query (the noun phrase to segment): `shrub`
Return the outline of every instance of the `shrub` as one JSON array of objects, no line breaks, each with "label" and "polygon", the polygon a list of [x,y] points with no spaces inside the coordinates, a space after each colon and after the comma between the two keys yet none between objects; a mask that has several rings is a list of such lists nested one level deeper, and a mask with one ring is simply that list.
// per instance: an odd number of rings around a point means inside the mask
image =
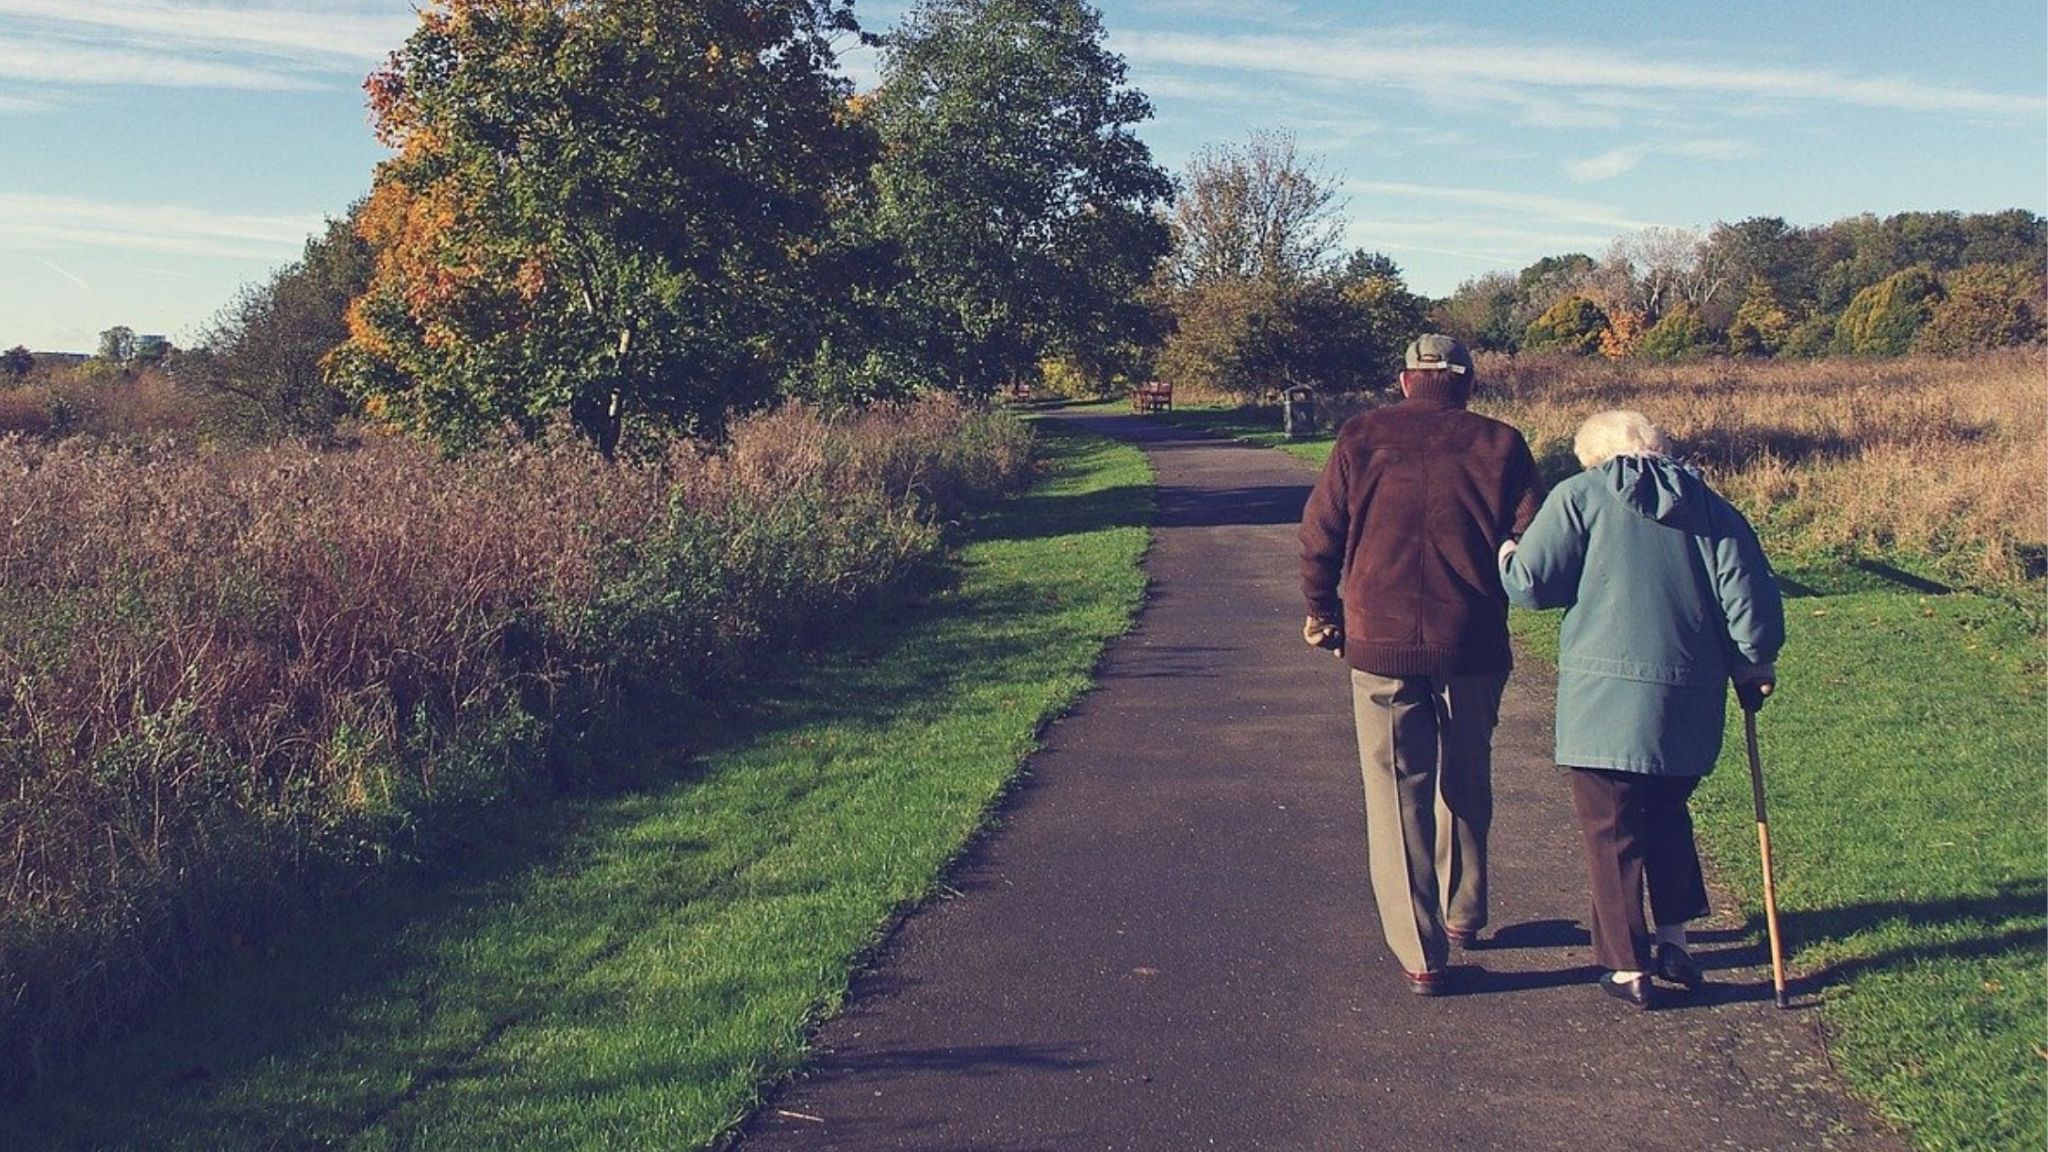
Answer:
[{"label": "shrub", "polygon": [[1691,358],[1706,350],[1708,343],[1707,327],[1698,310],[1688,304],[1680,303],[1668,311],[1644,333],[1638,351],[1642,358],[1660,361],[1673,361]]},{"label": "shrub", "polygon": [[1866,356],[1902,355],[1909,349],[1915,332],[1925,323],[1941,291],[1934,273],[1925,267],[1914,267],[1893,275],[1857,293],[1837,321],[1833,346],[1835,352]]},{"label": "shrub", "polygon": [[1775,355],[1789,343],[1795,323],[1781,305],[1769,283],[1761,278],[1752,280],[1730,323],[1727,336],[1730,352],[1741,356],[1766,357]]},{"label": "shrub", "polygon": [[571,437],[448,462],[412,442],[376,436],[332,452],[287,445],[233,453],[3,440],[0,447],[0,646],[0,1042],[0,1090],[33,1074],[39,1059],[115,1024],[165,984],[282,915],[323,882],[342,882],[398,852],[424,851],[467,810],[521,794],[537,770],[573,771],[542,754],[618,717],[621,700],[730,691],[759,662],[816,639],[838,618],[934,552],[943,521],[1015,484],[1026,470],[1029,438],[1015,420],[933,400],[830,420],[793,406],[740,425],[723,451],[680,442],[643,464],[610,464]]},{"label": "shrub", "polygon": [[1594,301],[1584,295],[1571,295],[1560,299],[1529,325],[1523,343],[1524,348],[1534,351],[1563,351],[1578,355],[1591,355],[1599,351],[1603,334],[1609,326],[1608,318]]},{"label": "shrub", "polygon": [[1943,299],[1933,305],[1925,325],[1916,332],[1912,341],[1913,350],[1938,354],[1953,354],[2032,343],[2042,338],[2043,277],[2039,270],[2022,265],[1976,265],[1962,268],[1945,278]]}]

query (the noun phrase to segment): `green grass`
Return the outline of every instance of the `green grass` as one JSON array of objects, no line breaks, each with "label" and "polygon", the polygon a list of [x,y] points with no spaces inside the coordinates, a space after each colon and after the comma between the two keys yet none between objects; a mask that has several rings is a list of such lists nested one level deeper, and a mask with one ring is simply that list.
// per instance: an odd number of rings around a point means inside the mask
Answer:
[{"label": "green grass", "polygon": [[364,1149],[692,1148],[714,1140],[755,1105],[760,1089],[799,1065],[808,1028],[839,1005],[854,970],[895,916],[927,895],[945,866],[982,825],[1046,722],[1086,689],[1102,645],[1127,627],[1142,594],[1151,476],[1138,452],[1046,428],[1052,471],[1026,498],[982,524],[948,580],[895,599],[822,657],[765,686],[743,713],[720,718],[715,746],[662,748],[614,793],[541,804],[416,883],[337,902],[318,930],[302,932],[190,994],[147,1029],[0,1117],[0,1147],[206,1149],[336,1146]]},{"label": "green grass", "polygon": [[[1872,588],[1869,571],[1799,568],[1786,574],[1802,588],[1843,588],[1788,600],[1788,644],[1779,662],[1780,691],[1758,718],[1781,925],[1794,993],[1818,993],[1830,1057],[1847,1081],[1929,1152],[1999,1152],[2048,1144],[2048,881],[2044,878],[2043,841],[2048,815],[2043,789],[2044,648],[2031,613],[2009,602],[1973,594],[1926,595],[1900,584]],[[1722,760],[1694,800],[1702,850],[1758,941],[1764,935],[1759,854],[1740,713],[1731,710]],[[1513,625],[1528,654],[1554,661],[1557,613],[1515,613]]]},{"label": "green grass", "polygon": [[[2048,1147],[2048,958],[2048,881],[2044,881],[2043,651],[2028,614],[1991,598],[1882,590],[1792,600],[1779,696],[1758,716],[1782,929],[1800,983],[1821,990],[1832,1058],[1848,1079],[1928,1150]],[[1732,717],[1727,752],[1697,801],[1702,844],[1756,926],[1761,924],[1756,836],[1739,720]]]}]

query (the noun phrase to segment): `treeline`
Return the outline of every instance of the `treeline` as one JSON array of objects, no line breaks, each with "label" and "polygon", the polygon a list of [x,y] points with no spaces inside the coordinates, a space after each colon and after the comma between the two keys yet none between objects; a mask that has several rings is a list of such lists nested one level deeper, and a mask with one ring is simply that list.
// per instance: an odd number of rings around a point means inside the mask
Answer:
[{"label": "treeline", "polygon": [[[1169,245],[1161,208],[1172,187],[1131,129],[1151,111],[1105,46],[1099,15],[1079,0],[926,0],[881,36],[881,84],[862,94],[837,72],[834,46],[858,32],[849,6],[836,0],[616,0],[580,5],[443,0],[367,85],[377,135],[396,151],[331,249],[362,246],[340,341],[321,357],[319,377],[373,416],[460,448],[507,425],[534,430],[561,412],[608,453],[636,426],[717,438],[733,416],[789,397],[859,403],[940,389],[984,397],[1055,358],[1096,383],[1131,373],[1151,331],[1138,292]],[[286,390],[298,380],[280,364],[260,373]],[[265,317],[234,318],[243,333]]]},{"label": "treeline", "polygon": [[1946,355],[2041,342],[2048,310],[2043,270],[2048,258],[2048,219],[2016,208],[1998,213],[1910,212],[1882,218],[1867,214],[1813,227],[1796,227],[1777,217],[1757,217],[1704,230],[1652,229],[1621,237],[1598,259],[1582,253],[1545,257],[1516,274],[1494,273],[1466,282],[1434,309],[1439,322],[1481,348],[1500,351],[1545,350],[1628,359],[1678,360],[1714,354],[1754,357],[1883,356],[1913,352]]}]

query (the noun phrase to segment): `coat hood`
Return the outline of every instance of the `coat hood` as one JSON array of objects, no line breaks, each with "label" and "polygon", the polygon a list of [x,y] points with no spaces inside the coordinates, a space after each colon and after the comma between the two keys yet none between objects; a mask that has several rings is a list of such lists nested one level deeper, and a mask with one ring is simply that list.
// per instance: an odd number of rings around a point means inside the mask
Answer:
[{"label": "coat hood", "polygon": [[1657,522],[1697,533],[1703,533],[1709,524],[1706,483],[1694,471],[1662,456],[1618,456],[1598,467],[1605,489],[1632,511]]}]

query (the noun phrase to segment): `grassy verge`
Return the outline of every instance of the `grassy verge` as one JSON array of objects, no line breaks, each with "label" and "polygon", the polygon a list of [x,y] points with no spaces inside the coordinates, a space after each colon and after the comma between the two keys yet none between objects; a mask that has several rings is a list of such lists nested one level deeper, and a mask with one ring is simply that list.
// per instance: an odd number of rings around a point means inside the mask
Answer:
[{"label": "grassy verge", "polygon": [[[2040,850],[2048,813],[2041,784],[2044,650],[2029,613],[2007,602],[1969,594],[1928,596],[1898,585],[1871,589],[1865,573],[1846,573],[1839,590],[1790,600],[1780,694],[1759,718],[1780,915],[1795,992],[1819,993],[1830,1056],[1847,1081],[1930,1152],[1980,1152],[2041,1146],[2048,1133],[2048,962],[2048,889]],[[1721,763],[1694,801],[1701,847],[1758,939],[1762,937],[1761,877],[1740,717],[1732,713]],[[1556,613],[1516,613],[1514,625],[1527,653],[1555,658]],[[1828,588],[1826,571],[1795,570],[1787,575],[1805,587]]]},{"label": "grassy verge", "polygon": [[[1782,924],[1798,991],[1819,993],[1830,1054],[1845,1078],[1929,1152],[1981,1152],[2048,1145],[2048,886],[2042,852],[2048,809],[2041,769],[2047,652],[2034,611],[2005,597],[1942,591],[1922,574],[1940,565],[1896,556],[1897,564],[1835,559],[1785,562],[1789,640],[1780,667],[1784,692],[1759,718]],[[1740,714],[1731,714],[1723,760],[1695,801],[1701,844],[1759,940],[1762,936],[1761,880]],[[1166,418],[1256,443],[1272,444],[1319,463],[1330,452],[1329,438],[1287,443],[1263,413],[1189,408]],[[1558,614],[1515,612],[1514,627],[1525,654],[1554,662]]]},{"label": "grassy verge", "polygon": [[943,867],[980,826],[1044,723],[1084,690],[1102,645],[1125,628],[1142,592],[1143,506],[1129,497],[1150,482],[1138,453],[1048,429],[1053,468],[1027,498],[982,526],[949,580],[895,601],[817,661],[768,683],[740,714],[722,718],[720,744],[651,756],[633,786],[611,796],[568,799],[484,837],[462,863],[428,881],[337,905],[325,925],[208,983],[150,1029],[0,1118],[0,1148],[689,1148],[713,1140],[751,1107],[761,1087],[797,1066],[808,1025],[837,1006],[852,971],[893,915],[925,895]]}]

